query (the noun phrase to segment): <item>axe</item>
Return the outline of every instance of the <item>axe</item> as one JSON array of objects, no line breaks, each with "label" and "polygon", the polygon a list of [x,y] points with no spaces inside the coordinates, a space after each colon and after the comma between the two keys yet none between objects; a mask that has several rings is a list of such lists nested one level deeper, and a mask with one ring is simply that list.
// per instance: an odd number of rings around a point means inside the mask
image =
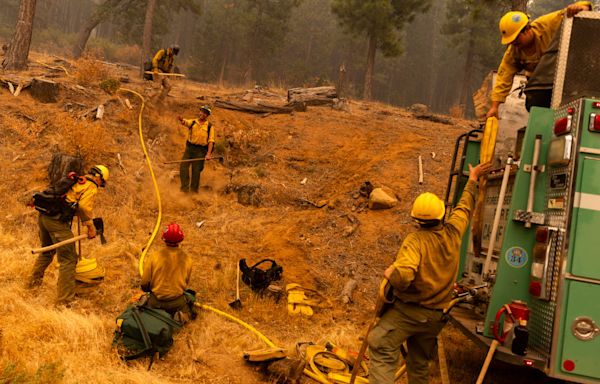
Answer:
[{"label": "axe", "polygon": [[[34,249],[30,252],[33,254],[41,253],[53,250],[65,245],[73,243],[87,238],[89,236],[86,234],[82,234],[66,240],[45,247]],[[101,244],[106,244],[106,240],[104,237],[104,224],[102,218],[93,218],[93,224],[96,230],[96,234],[100,237]]]}]

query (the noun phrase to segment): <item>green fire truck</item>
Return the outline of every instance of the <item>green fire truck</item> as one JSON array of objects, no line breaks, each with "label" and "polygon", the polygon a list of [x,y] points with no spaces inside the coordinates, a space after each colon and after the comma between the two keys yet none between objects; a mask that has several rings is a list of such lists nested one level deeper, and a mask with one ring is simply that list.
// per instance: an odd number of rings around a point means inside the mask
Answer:
[{"label": "green fire truck", "polygon": [[[596,13],[585,12],[580,16],[564,21],[552,99],[552,108],[532,107],[526,127],[518,130],[512,154],[501,159],[501,163],[488,178],[482,216],[481,240],[482,250],[478,255],[473,249],[470,230],[466,233],[462,246],[458,285],[464,292],[470,292],[472,300],[453,308],[452,319],[474,340],[488,345],[497,344],[494,358],[543,370],[548,376],[578,383],[600,383],[600,78],[597,74],[600,52],[600,18]],[[474,130],[460,136],[456,144],[446,196],[447,205],[455,204],[467,180],[469,163],[478,164],[482,131]],[[517,325],[526,330],[526,348],[515,348],[515,342],[520,336],[516,332]]]}]

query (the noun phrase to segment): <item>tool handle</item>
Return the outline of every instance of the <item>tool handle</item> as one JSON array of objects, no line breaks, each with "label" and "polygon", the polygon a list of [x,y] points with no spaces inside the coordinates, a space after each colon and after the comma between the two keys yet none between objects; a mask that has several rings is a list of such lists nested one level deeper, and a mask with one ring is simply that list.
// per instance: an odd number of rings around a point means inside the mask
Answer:
[{"label": "tool handle", "polygon": [[238,264],[237,262],[236,277],[236,300],[238,300],[240,299],[239,290],[240,272],[239,262]]},{"label": "tool handle", "polygon": [[496,339],[494,339],[491,344],[483,365],[478,377],[476,384],[482,384],[492,359],[495,351],[499,343]]},{"label": "tool handle", "polygon": [[219,160],[224,158],[222,157],[212,157],[209,159],[201,158],[197,158],[181,160],[167,161],[163,162],[163,164],[167,164],[182,163],[198,161],[202,161]]},{"label": "tool handle", "polygon": [[[166,76],[183,77],[187,77],[183,74],[175,73],[173,73],[157,72],[156,74],[162,76]],[[146,71],[143,73],[148,74],[155,74],[153,71]]]},{"label": "tool handle", "polygon": [[86,234],[82,234],[66,240],[56,243],[52,245],[41,248],[34,249],[30,252],[33,254],[41,253],[56,249],[62,246],[73,243],[79,241],[88,237],[88,235]]}]

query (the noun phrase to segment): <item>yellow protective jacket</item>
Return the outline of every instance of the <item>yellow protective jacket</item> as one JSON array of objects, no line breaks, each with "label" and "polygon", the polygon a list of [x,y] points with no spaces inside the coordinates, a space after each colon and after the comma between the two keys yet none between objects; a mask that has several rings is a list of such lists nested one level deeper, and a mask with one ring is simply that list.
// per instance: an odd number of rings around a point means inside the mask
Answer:
[{"label": "yellow protective jacket", "polygon": [[210,142],[215,143],[215,135],[214,128],[210,122],[206,121],[203,122],[198,119],[183,119],[183,125],[189,128],[187,140],[191,143],[196,145],[207,146]]},{"label": "yellow protective jacket", "polygon": [[161,49],[156,52],[155,56],[153,57],[152,62],[153,71],[161,70],[163,72],[168,73],[172,73],[174,68],[174,55],[168,55],[168,49]]},{"label": "yellow protective jacket", "polygon": [[76,214],[81,220],[82,224],[86,224],[94,218],[93,209],[94,202],[98,187],[93,181],[86,177],[80,177],[77,181],[66,194],[66,202],[73,203],[77,202],[77,207]]},{"label": "yellow protective jacket", "polygon": [[[531,29],[534,35],[535,51],[532,55],[526,54],[523,50],[512,45],[507,48],[497,71],[496,83],[495,83],[491,98],[492,101],[503,102],[505,101],[512,87],[515,74],[524,69],[526,76],[530,76],[538,64],[542,56],[547,49],[551,41],[560,28],[563,19],[567,8],[541,16],[531,23]],[[588,1],[580,1],[575,4],[588,6],[591,11],[593,5]]]},{"label": "yellow protective jacket", "polygon": [[160,300],[172,300],[181,296],[189,285],[192,269],[191,259],[187,253],[178,247],[172,247],[166,246],[160,250],[150,255],[144,264],[141,285],[142,289],[146,291],[150,291]]},{"label": "yellow protective jacket", "polygon": [[422,228],[407,236],[398,252],[396,260],[392,265],[395,269],[390,277],[390,282],[394,288],[394,292],[397,298],[403,302],[417,304],[428,308],[437,309],[444,309],[452,299],[453,286],[457,276],[459,263],[459,253],[462,237],[468,225],[475,200],[477,189],[477,182],[469,181],[466,186],[459,202],[453,210],[445,223],[433,228]]}]

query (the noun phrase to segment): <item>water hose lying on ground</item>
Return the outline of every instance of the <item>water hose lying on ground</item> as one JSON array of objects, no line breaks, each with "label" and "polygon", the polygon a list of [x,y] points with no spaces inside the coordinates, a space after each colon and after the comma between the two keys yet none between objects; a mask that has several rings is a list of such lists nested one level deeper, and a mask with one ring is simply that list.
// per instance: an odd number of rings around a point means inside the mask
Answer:
[{"label": "water hose lying on ground", "polygon": [[[156,178],[153,171],[152,166],[144,141],[142,127],[142,116],[145,104],[145,101],[142,95],[130,89],[121,88],[117,91],[131,93],[138,97],[142,102],[138,118],[138,129],[141,146],[149,169],[153,184],[158,207],[158,215],[155,226],[150,238],[143,250],[139,262],[139,272],[142,276],[145,256],[154,240],[159,229],[162,217],[162,204]],[[221,316],[242,326],[252,332],[268,346],[272,348],[278,348],[272,341],[254,327],[238,318],[206,304],[201,304],[196,302],[194,305],[199,308],[213,312]],[[322,384],[333,384],[321,373],[320,375],[305,368],[303,373],[314,380]]]},{"label": "water hose lying on ground", "polygon": [[142,126],[143,128],[142,119],[143,112],[145,105],[145,100],[143,96],[137,92],[126,88],[121,88],[117,91],[131,93],[138,97],[141,101],[141,105],[138,117],[138,127],[140,142],[153,183],[154,190],[157,201],[158,211],[158,216],[152,233],[146,245],[143,249],[140,257],[139,266],[140,277],[143,272],[143,266],[145,257],[159,230],[162,218],[162,204],[158,185],[144,141]]}]

